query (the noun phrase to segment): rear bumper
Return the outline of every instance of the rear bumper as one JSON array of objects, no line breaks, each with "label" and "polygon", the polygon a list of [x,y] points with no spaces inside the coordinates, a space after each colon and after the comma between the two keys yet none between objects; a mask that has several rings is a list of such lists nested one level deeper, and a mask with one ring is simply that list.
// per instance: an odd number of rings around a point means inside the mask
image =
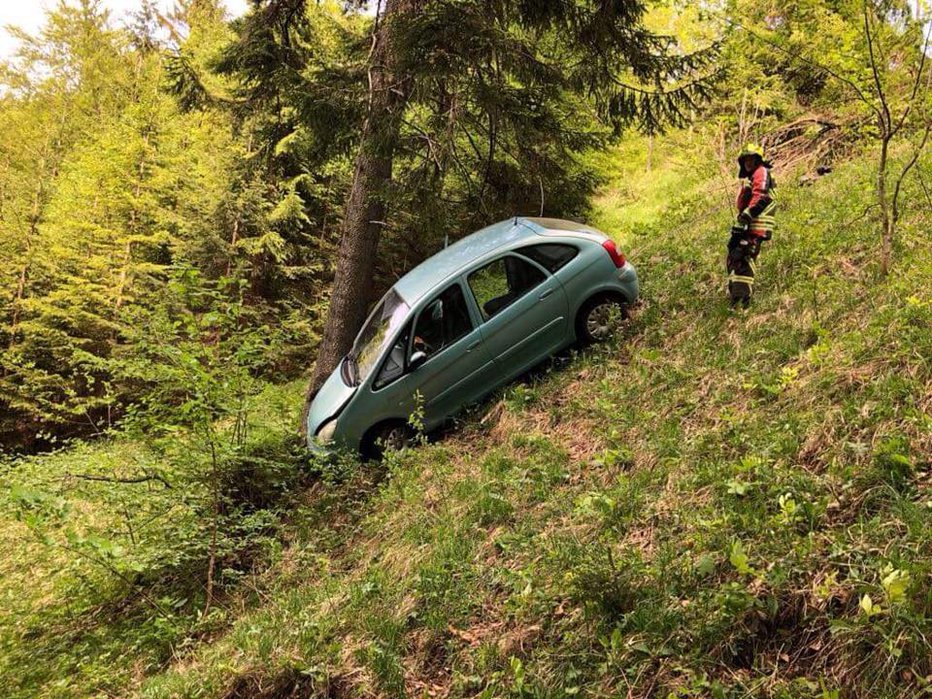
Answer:
[{"label": "rear bumper", "polygon": [[625,265],[617,270],[616,277],[629,304],[633,304],[638,300],[640,292],[638,275],[636,269],[631,263],[626,261]]}]

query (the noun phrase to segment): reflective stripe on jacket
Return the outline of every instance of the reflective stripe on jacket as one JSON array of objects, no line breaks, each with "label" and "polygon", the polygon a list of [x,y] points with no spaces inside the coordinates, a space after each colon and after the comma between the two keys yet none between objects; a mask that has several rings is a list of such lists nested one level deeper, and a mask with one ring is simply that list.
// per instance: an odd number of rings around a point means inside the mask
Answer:
[{"label": "reflective stripe on jacket", "polygon": [[739,214],[743,212],[747,212],[751,220],[749,229],[751,234],[760,237],[769,237],[774,231],[776,205],[773,182],[769,169],[764,164],[760,164],[747,178],[742,179],[736,203]]}]

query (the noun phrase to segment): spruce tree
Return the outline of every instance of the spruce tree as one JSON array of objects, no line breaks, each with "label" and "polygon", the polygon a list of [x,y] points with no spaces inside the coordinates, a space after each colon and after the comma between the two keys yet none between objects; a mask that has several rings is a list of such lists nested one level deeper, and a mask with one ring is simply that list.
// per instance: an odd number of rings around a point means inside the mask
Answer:
[{"label": "spruce tree", "polygon": [[[581,0],[569,2],[489,2],[485,0],[389,0],[372,28],[366,120],[356,154],[354,182],[345,204],[342,237],[328,317],[308,394],[308,401],[346,352],[364,318],[380,238],[387,219],[386,193],[390,190],[396,153],[408,114],[431,113],[434,130],[420,129],[435,169],[445,170],[452,158],[458,122],[468,113],[483,129],[482,149],[468,128],[465,132],[473,150],[490,154],[480,188],[485,190],[492,175],[499,134],[512,130],[514,151],[542,151],[548,142],[571,150],[592,142],[590,134],[576,130],[572,122],[559,116],[567,106],[591,113],[597,123],[616,132],[632,124],[648,132],[685,121],[699,100],[707,96],[709,76],[701,73],[712,51],[677,55],[670,39],[652,34],[643,25],[646,3]],[[512,162],[524,165],[536,159],[511,155]]]}]

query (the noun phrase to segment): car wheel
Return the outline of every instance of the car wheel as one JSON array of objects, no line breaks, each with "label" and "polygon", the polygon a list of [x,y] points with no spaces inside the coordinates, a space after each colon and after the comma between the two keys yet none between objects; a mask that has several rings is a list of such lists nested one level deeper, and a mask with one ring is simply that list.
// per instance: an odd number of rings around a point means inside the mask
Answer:
[{"label": "car wheel", "polygon": [[581,344],[586,345],[605,342],[613,337],[619,328],[621,322],[627,318],[627,306],[619,297],[607,295],[594,297],[585,303],[578,314],[576,325],[576,334]]},{"label": "car wheel", "polygon": [[368,433],[363,446],[363,456],[370,460],[381,461],[387,453],[398,451],[410,446],[413,442],[413,432],[407,424],[400,422],[388,422],[375,427]]}]

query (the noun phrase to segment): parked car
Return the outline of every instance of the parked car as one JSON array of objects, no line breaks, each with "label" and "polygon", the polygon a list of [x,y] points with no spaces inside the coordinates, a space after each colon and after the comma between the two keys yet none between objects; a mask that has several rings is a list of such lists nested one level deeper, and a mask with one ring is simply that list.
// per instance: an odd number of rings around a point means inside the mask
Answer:
[{"label": "parked car", "polygon": [[469,403],[474,403],[568,345],[600,342],[610,337],[617,319],[640,293],[636,271],[608,236],[589,226],[564,220],[516,217],[473,233],[426,260],[396,282],[370,313],[351,350],[313,398],[306,424],[310,449],[321,453],[337,447],[357,450],[367,457],[380,457],[383,449],[401,447],[410,436],[409,417],[417,408],[426,431],[435,429]]}]

